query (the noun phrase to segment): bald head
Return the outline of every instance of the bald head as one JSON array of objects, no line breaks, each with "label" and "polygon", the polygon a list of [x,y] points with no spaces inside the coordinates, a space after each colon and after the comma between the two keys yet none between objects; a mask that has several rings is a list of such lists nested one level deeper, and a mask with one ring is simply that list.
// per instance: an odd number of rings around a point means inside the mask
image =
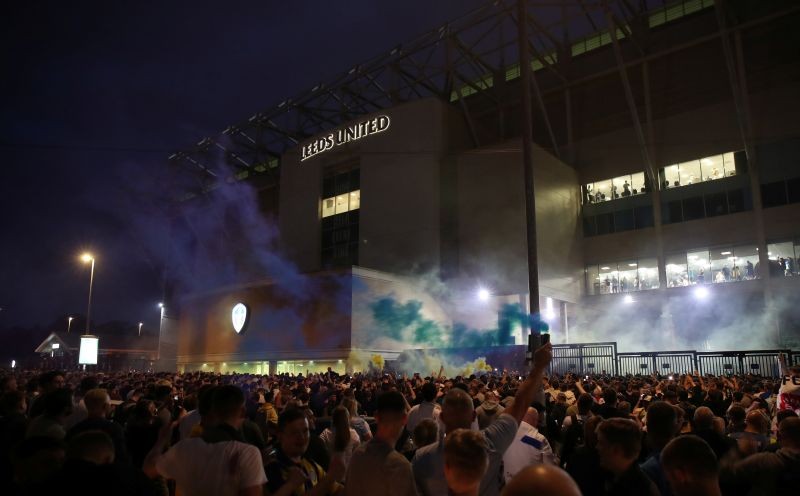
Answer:
[{"label": "bald head", "polygon": [[534,427],[538,425],[539,414],[535,407],[529,407],[526,412],[523,418],[523,421]]},{"label": "bald head", "polygon": [[527,496],[531,494],[546,494],[552,496],[581,496],[581,492],[574,480],[563,470],[553,465],[535,465],[527,468],[518,473],[503,489],[502,496]]},{"label": "bald head", "polygon": [[693,419],[693,427],[697,430],[713,429],[713,423],[714,415],[711,409],[707,407],[700,407],[695,410],[695,413]]}]

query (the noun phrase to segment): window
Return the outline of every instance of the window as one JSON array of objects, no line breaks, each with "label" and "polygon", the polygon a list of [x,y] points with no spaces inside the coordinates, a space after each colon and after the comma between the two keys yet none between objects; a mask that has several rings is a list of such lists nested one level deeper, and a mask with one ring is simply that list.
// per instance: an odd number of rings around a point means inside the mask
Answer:
[{"label": "window", "polygon": [[732,259],[733,265],[734,276],[732,280],[749,280],[758,278],[755,268],[759,261],[758,250],[754,245],[748,246],[742,246],[734,247],[733,252],[734,258]]},{"label": "window", "polygon": [[647,192],[647,183],[643,172],[639,172],[608,179],[594,182],[584,185],[583,190],[583,203],[586,204],[596,203],[629,197],[635,195],[642,194]]},{"label": "window", "polygon": [[683,220],[686,221],[705,218],[705,212],[703,196],[684,199],[682,202],[683,212]]},{"label": "window", "polygon": [[665,267],[668,287],[676,287],[685,286],[689,284],[687,269],[687,258],[685,254],[667,255]]},{"label": "window", "polygon": [[587,289],[587,293],[593,295],[631,292],[644,290],[655,289],[659,288],[658,271],[658,266],[655,258],[646,258],[644,259],[634,259],[611,263],[587,266],[585,270]]},{"label": "window", "polygon": [[800,240],[794,242],[790,241],[768,244],[768,257],[770,264],[770,272],[771,276],[795,276],[800,275],[800,270],[798,270],[798,255],[800,255]]},{"label": "window", "polygon": [[638,259],[638,279],[635,283],[636,290],[644,290],[657,289],[660,287],[658,270],[658,262],[656,258]]},{"label": "window", "polygon": [[725,153],[687,161],[667,166],[660,170],[660,178],[662,189],[665,189],[696,184],[702,182],[720,179],[736,175],[737,171],[734,152],[727,152]]},{"label": "window", "polygon": [[601,294],[614,293],[619,292],[619,281],[617,269],[617,265],[610,263],[608,264],[601,264],[599,272],[602,286],[601,287]]},{"label": "window", "polygon": [[668,282],[668,287],[675,287],[698,284],[722,283],[749,280],[757,278],[756,267],[758,260],[758,251],[754,245],[743,245],[730,247],[718,247],[711,249],[698,249],[689,251],[685,254],[675,254],[667,257],[666,271]]},{"label": "window", "polygon": [[360,194],[360,177],[358,168],[344,167],[326,171],[323,180],[323,198],[321,202],[322,231],[321,236],[321,259],[323,267],[344,266],[357,264],[358,258]]},{"label": "window", "polygon": [[636,260],[631,260],[618,263],[619,286],[620,292],[625,292],[636,291],[638,264]]},{"label": "window", "polygon": [[699,250],[697,251],[692,251],[687,253],[688,267],[687,275],[689,284],[702,284],[710,282],[710,276],[708,273],[710,266],[709,254],[708,250]]},{"label": "window", "polygon": [[328,217],[334,215],[335,211],[335,198],[328,198],[323,200],[322,205],[322,218]]}]

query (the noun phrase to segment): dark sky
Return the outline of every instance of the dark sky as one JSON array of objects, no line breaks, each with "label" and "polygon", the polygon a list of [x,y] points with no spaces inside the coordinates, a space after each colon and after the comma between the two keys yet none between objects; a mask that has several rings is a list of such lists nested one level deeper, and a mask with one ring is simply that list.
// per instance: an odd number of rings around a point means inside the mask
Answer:
[{"label": "dark sky", "polygon": [[97,255],[92,317],[95,322],[119,320],[157,326],[163,261],[146,248],[143,238],[160,236],[134,220],[155,212],[151,193],[165,169],[167,156],[302,91],[468,11],[485,2],[479,0],[329,1],[231,1],[226,2],[194,1],[86,2],[13,2],[6,7],[0,21],[2,45],[0,136],[0,327],[44,325],[67,313],[85,313],[89,273],[77,256],[87,248]]}]

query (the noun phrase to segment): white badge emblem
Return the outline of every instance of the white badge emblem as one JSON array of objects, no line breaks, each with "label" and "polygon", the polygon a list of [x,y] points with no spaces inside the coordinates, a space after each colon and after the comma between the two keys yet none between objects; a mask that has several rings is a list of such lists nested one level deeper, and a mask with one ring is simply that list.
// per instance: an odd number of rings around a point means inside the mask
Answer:
[{"label": "white badge emblem", "polygon": [[233,308],[231,314],[232,321],[233,327],[236,333],[240,333],[243,331],[247,321],[248,315],[248,309],[245,305],[241,303],[237,303]]}]

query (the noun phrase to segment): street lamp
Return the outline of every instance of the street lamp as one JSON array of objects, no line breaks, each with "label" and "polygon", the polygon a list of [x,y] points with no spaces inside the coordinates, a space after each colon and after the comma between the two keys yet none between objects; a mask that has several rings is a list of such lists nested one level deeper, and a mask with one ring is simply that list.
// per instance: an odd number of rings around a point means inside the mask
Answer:
[{"label": "street lamp", "polygon": [[141,331],[143,324],[141,321],[138,325],[138,332],[139,338],[141,335]]},{"label": "street lamp", "polygon": [[71,332],[70,331],[71,323],[74,318],[75,317],[69,316],[68,319],[68,324],[67,333]]},{"label": "street lamp", "polygon": [[162,329],[165,311],[165,306],[163,302],[159,302],[158,307],[160,311],[159,332],[158,337],[157,360],[160,360],[161,343],[161,339]]},{"label": "street lamp", "polygon": [[85,263],[91,262],[90,280],[87,311],[86,320],[86,325],[85,334],[88,335],[89,334],[90,320],[91,304],[93,284],[93,279],[95,263],[95,258],[89,253],[85,253],[81,255],[81,260]]}]

